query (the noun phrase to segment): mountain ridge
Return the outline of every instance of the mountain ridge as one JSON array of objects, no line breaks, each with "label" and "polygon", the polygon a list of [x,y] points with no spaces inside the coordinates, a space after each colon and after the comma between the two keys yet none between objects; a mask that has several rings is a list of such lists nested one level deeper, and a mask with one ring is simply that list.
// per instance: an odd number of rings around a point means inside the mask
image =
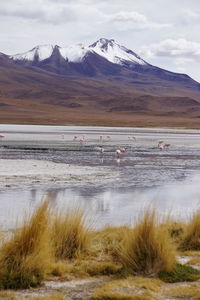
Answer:
[{"label": "mountain ridge", "polygon": [[20,54],[10,55],[10,58],[13,58],[15,60],[23,60],[34,61],[36,58],[40,61],[47,59],[52,55],[54,50],[57,49],[62,57],[69,62],[81,62],[82,60],[88,53],[93,52],[99,55],[104,57],[113,63],[122,64],[123,60],[138,64],[148,64],[143,60],[135,53],[131,50],[127,49],[127,48],[116,43],[113,39],[109,40],[104,38],[100,38],[100,39],[91,45],[85,46],[81,43],[64,47],[61,47],[57,45],[45,44],[47,45],[39,45],[28,51]]},{"label": "mountain ridge", "polygon": [[[44,52],[39,54],[41,59],[31,52],[33,60],[23,59],[16,59],[5,54],[0,54],[0,114],[1,122],[39,124],[62,124],[131,126],[135,126],[178,125],[193,124],[189,126],[198,126],[200,117],[200,84],[187,75],[176,73],[154,66],[143,60],[133,51],[117,44],[113,40],[101,39],[87,47],[96,48],[96,52],[92,50],[86,53],[84,47],[79,44],[78,50],[83,50],[84,55],[80,52],[73,53],[74,47],[70,48],[71,57],[76,57],[76,63],[62,57],[60,46],[48,46]],[[140,63],[133,62],[131,58],[138,59]]]}]

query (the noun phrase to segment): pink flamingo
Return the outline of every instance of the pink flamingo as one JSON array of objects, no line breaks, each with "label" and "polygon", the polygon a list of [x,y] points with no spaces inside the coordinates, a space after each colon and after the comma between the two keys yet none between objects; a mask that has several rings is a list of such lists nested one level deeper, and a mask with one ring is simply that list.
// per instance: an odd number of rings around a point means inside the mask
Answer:
[{"label": "pink flamingo", "polygon": [[164,147],[167,148],[171,146],[171,144],[164,144]]},{"label": "pink flamingo", "polygon": [[74,136],[73,140],[76,141],[78,138],[78,136]]},{"label": "pink flamingo", "polygon": [[127,152],[127,149],[125,148],[120,148],[119,151],[120,149],[121,153],[123,153]]},{"label": "pink flamingo", "polygon": [[165,144],[160,144],[159,149],[162,150],[165,148],[164,145]]},{"label": "pink flamingo", "polygon": [[6,136],[0,135],[0,138],[4,138]]},{"label": "pink flamingo", "polygon": [[103,140],[103,136],[101,134],[99,137],[99,141],[102,142]]},{"label": "pink flamingo", "polygon": [[164,141],[159,141],[157,147],[162,150],[164,147]]},{"label": "pink flamingo", "polygon": [[105,150],[103,149],[105,148],[101,147],[100,146],[99,151],[102,155],[103,154]]},{"label": "pink flamingo", "polygon": [[83,145],[85,141],[84,138],[80,138],[79,141],[81,145]]},{"label": "pink flamingo", "polygon": [[117,149],[116,152],[117,157],[119,158],[121,154],[122,153],[120,149]]}]

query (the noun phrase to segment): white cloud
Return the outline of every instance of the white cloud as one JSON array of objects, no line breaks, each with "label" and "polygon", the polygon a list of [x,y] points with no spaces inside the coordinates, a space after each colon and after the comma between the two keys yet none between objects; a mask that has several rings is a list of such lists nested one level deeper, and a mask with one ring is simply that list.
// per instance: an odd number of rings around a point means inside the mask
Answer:
[{"label": "white cloud", "polygon": [[145,57],[149,57],[149,58],[157,56],[168,57],[191,59],[195,60],[200,58],[200,43],[186,40],[187,39],[181,38],[179,39],[167,39],[157,44],[149,44],[151,45],[141,47],[140,51],[140,55],[142,55]]},{"label": "white cloud", "polygon": [[200,19],[200,12],[199,10],[195,11],[187,8],[188,9],[184,9],[181,11],[181,15],[177,18],[179,23],[182,25],[192,25],[198,23],[199,23]]},{"label": "white cloud", "polygon": [[112,23],[120,30],[126,30],[133,29],[131,30],[137,29],[135,30],[154,28],[160,28],[167,27],[171,26],[171,24],[167,24],[157,23],[150,21],[149,21],[145,15],[137,12],[135,11],[119,11],[121,12],[116,12],[118,13],[108,15],[107,18],[108,18],[110,23]]},{"label": "white cloud", "polygon": [[27,0],[9,0],[11,1],[0,0],[4,2],[2,2],[0,8],[0,17],[13,17],[30,20],[34,20],[46,23],[59,24],[73,22],[82,22],[91,23],[92,21],[97,24],[103,24],[109,26],[114,25],[115,29],[122,30],[127,30],[131,29],[133,30],[153,28],[161,28],[171,26],[168,24],[163,24],[158,23],[148,20],[146,16],[136,11],[119,11],[115,13],[112,13],[108,10],[103,12],[97,4],[98,1],[80,0],[77,1],[61,0],[54,1],[50,0],[37,0],[33,1]]}]

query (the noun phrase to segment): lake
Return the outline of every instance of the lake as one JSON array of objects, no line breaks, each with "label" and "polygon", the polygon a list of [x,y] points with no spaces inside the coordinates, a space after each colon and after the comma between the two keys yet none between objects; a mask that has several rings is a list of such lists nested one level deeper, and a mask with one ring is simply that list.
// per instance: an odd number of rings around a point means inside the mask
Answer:
[{"label": "lake", "polygon": [[[81,166],[98,166],[105,167],[107,172],[120,174],[115,179],[107,181],[93,181],[89,183],[79,182],[72,184],[59,185],[55,183],[26,185],[13,188],[7,187],[0,191],[0,224],[6,229],[15,227],[16,217],[19,221],[26,210],[31,210],[40,203],[44,195],[48,195],[52,204],[61,208],[79,204],[84,207],[93,220],[96,227],[101,227],[106,224],[117,225],[131,223],[139,216],[142,210],[151,206],[156,208],[161,217],[169,213],[173,216],[184,218],[188,218],[190,214],[200,208],[200,130],[171,129],[159,128],[123,128],[99,127],[60,126],[0,125],[0,134],[6,136],[0,140],[0,159],[27,159],[44,160]],[[115,152],[118,147],[125,147],[128,151],[118,158]],[[157,146],[160,139],[171,146],[161,151]],[[99,153],[100,145],[106,150],[103,154]]]}]

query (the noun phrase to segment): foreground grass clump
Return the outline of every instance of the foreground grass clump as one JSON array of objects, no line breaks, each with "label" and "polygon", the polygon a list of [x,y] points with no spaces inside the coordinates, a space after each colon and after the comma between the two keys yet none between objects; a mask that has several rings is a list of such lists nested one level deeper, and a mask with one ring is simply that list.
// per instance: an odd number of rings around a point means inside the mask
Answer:
[{"label": "foreground grass clump", "polygon": [[95,291],[92,297],[93,300],[113,299],[114,300],[126,299],[129,300],[148,300],[153,299],[151,292],[159,292],[160,288],[163,284],[163,282],[157,279],[148,278],[136,277],[130,277],[125,279],[119,280],[115,280],[105,284],[104,285],[103,287]]},{"label": "foreground grass clump", "polygon": [[194,257],[196,258],[191,258],[187,263],[187,265],[200,265],[200,257]]},{"label": "foreground grass clump", "polygon": [[110,261],[104,261],[100,262],[96,261],[87,261],[82,267],[86,273],[90,275],[90,276],[107,275],[112,275],[117,274],[120,272],[121,268],[121,266],[117,265]]},{"label": "foreground grass clump", "polygon": [[90,235],[88,226],[86,226],[86,219],[84,214],[81,209],[69,209],[67,213],[60,213],[58,212],[55,214],[52,226],[52,240],[54,251],[55,257],[58,259],[69,259],[78,258],[79,254],[85,252],[88,248],[90,239]]},{"label": "foreground grass clump", "polygon": [[118,258],[117,251],[118,246],[123,240],[125,232],[128,231],[128,233],[131,229],[127,226],[114,227],[112,226],[106,226],[104,229],[96,233],[96,238],[97,242],[100,247],[99,251],[101,254],[102,250],[105,254],[111,255],[114,259],[116,256],[116,260]]},{"label": "foreground grass clump", "polygon": [[165,222],[161,224],[161,226],[163,229],[168,231],[169,235],[172,240],[174,244],[179,245],[181,242],[182,241],[186,226],[186,224],[185,223],[180,221],[176,221],[168,217],[165,221]]},{"label": "foreground grass clump", "polygon": [[149,295],[146,293],[144,293],[140,295],[126,295],[122,293],[108,292],[100,291],[102,292],[97,292],[93,295],[91,299],[94,300],[153,300],[153,298]]},{"label": "foreground grass clump", "polygon": [[137,274],[146,275],[150,276],[155,275],[162,271],[171,271],[175,264],[175,250],[172,244],[168,234],[164,229],[163,231],[158,224],[155,212],[145,212],[143,219],[140,220],[133,230],[125,232],[125,237],[119,249],[119,259],[123,266],[125,271],[132,274]]},{"label": "foreground grass clump", "polygon": [[182,250],[200,250],[200,211],[198,211],[198,212],[194,214],[190,221],[187,225],[185,234],[179,248]]},{"label": "foreground grass clump", "polygon": [[184,299],[200,299],[200,291],[199,286],[195,286],[195,285],[193,286],[180,286],[182,287],[172,289],[167,292],[168,295],[173,297],[177,297],[179,299],[183,298]]},{"label": "foreground grass clump", "polygon": [[45,276],[49,269],[51,264],[51,249],[50,244],[48,222],[50,214],[49,213],[49,208],[47,202],[38,207],[31,217],[25,220],[22,227],[14,232],[12,237],[0,248],[0,287],[6,289],[12,289],[27,288],[39,285]]},{"label": "foreground grass clump", "polygon": [[158,274],[159,278],[165,282],[171,283],[189,281],[195,281],[199,279],[200,277],[200,271],[191,267],[186,265],[176,264],[176,265],[172,271],[168,272],[161,272]]},{"label": "foreground grass clump", "polygon": [[69,298],[63,297],[65,296],[61,293],[53,293],[53,294],[46,296],[39,297],[39,296],[37,297],[33,297],[32,300],[66,300]]},{"label": "foreground grass clump", "polygon": [[17,299],[18,295],[19,296],[16,292],[7,291],[3,290],[5,291],[0,291],[0,299],[3,298],[8,298],[9,300],[13,300]]}]

